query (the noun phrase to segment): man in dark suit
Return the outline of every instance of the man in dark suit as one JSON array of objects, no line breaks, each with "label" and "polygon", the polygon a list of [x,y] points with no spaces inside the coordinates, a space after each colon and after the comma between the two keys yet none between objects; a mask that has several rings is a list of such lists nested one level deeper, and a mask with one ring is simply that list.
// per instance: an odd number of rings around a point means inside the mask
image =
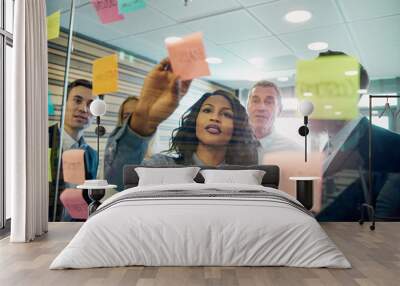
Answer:
[{"label": "man in dark suit", "polygon": [[[72,149],[84,149],[85,175],[85,179],[96,179],[98,166],[98,156],[96,151],[89,145],[86,142],[83,135],[84,131],[91,125],[93,118],[89,108],[91,103],[95,98],[92,93],[92,84],[89,80],[79,79],[69,83],[67,90],[67,99],[65,113],[62,152]],[[50,185],[50,194],[49,215],[53,216],[54,199],[56,184],[55,180],[57,176],[58,159],[60,143],[60,130],[57,126],[49,128],[49,147],[52,149],[51,154],[51,165],[53,182]],[[61,168],[59,178],[60,180],[59,189],[62,190],[67,187],[71,187],[63,181],[62,170]],[[67,210],[63,209],[62,220],[67,221],[73,220],[69,216]],[[89,202],[90,200],[84,191],[84,198]],[[60,216],[59,211],[56,216]]]},{"label": "man in dark suit", "polygon": [[[323,168],[322,210],[317,216],[318,221],[356,221],[360,219],[362,203],[368,202],[376,206],[376,216],[386,218],[395,216],[400,210],[399,186],[393,189],[393,184],[400,184],[400,179],[396,179],[396,175],[400,172],[400,135],[372,124],[372,164],[373,176],[372,193],[368,193],[369,143],[369,120],[365,117],[359,117],[349,121],[341,120],[332,120],[310,119],[310,132],[318,133],[323,130],[328,132],[330,139],[324,151],[326,156]],[[367,71],[360,64],[360,89],[367,89],[369,81]],[[328,56],[345,55],[344,53],[328,51],[319,56]]]}]

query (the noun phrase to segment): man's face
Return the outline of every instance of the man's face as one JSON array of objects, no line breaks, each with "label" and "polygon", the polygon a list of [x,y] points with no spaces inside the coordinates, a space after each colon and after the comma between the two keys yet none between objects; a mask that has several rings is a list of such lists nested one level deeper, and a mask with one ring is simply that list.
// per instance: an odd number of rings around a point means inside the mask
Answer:
[{"label": "man's face", "polygon": [[262,87],[258,86],[252,89],[248,103],[248,110],[251,127],[255,130],[265,130],[266,134],[270,132],[275,120],[281,109],[278,97],[279,96],[275,88],[271,87]]},{"label": "man's face", "polygon": [[69,127],[74,130],[80,131],[88,127],[91,123],[93,116],[90,112],[89,108],[91,103],[94,99],[91,89],[82,86],[78,86],[71,89],[68,97],[67,102],[65,118],[65,124]]}]

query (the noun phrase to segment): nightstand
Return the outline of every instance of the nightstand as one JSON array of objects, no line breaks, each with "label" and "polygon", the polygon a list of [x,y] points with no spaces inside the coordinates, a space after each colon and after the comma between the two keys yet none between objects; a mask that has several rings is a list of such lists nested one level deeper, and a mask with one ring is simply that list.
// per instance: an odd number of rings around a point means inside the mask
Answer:
[{"label": "nightstand", "polygon": [[84,184],[82,185],[77,186],[78,189],[88,189],[89,198],[93,201],[88,205],[88,212],[89,216],[97,210],[97,209],[101,204],[100,200],[104,197],[106,189],[110,189],[118,187],[115,185],[109,185],[107,181],[108,180],[85,180]]},{"label": "nightstand", "polygon": [[308,177],[289,177],[290,180],[296,181],[296,198],[306,209],[311,210],[313,206],[313,181],[318,179],[319,181],[320,177],[314,177],[310,176]]}]

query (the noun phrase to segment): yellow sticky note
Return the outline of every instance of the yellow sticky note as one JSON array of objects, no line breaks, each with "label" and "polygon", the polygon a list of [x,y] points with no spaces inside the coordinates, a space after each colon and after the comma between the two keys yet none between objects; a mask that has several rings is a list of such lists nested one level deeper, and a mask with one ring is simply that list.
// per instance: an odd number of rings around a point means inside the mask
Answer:
[{"label": "yellow sticky note", "polygon": [[48,182],[52,182],[52,169],[51,162],[52,164],[51,159],[51,153],[52,149],[50,148],[48,148]]},{"label": "yellow sticky note", "polygon": [[59,37],[60,29],[60,20],[61,14],[60,16],[60,11],[58,11],[54,13],[47,17],[47,30],[48,40],[54,39]]},{"label": "yellow sticky note", "polygon": [[98,59],[93,62],[93,93],[96,95],[115,92],[118,90],[118,57],[116,53],[112,55],[108,56]]},{"label": "yellow sticky note", "polygon": [[296,73],[296,94],[300,101],[308,100],[314,103],[314,111],[310,117],[316,119],[327,119],[350,120],[358,116],[358,104],[359,96],[358,92],[360,83],[360,65],[356,58],[344,55],[323,56],[312,60],[301,60],[297,62]]}]

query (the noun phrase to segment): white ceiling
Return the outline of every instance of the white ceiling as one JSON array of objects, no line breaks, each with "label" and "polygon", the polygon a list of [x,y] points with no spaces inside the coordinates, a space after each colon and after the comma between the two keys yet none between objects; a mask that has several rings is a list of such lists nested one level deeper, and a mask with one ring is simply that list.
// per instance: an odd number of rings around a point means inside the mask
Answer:
[{"label": "white ceiling", "polygon": [[[319,54],[307,49],[308,43],[316,41],[323,41],[329,43],[329,49],[343,51],[358,58],[368,71],[372,78],[392,78],[400,75],[400,0],[192,0],[185,8],[182,0],[148,0],[147,8],[126,15],[123,21],[105,25],[101,24],[89,0],[76,0],[76,8],[74,31],[131,52],[157,61],[167,55],[163,40],[169,36],[181,36],[199,31],[204,33],[207,56],[223,58],[223,64],[210,66],[212,74],[209,79],[237,88],[248,87],[251,83],[250,79],[255,80],[262,78],[274,79],[278,76],[288,76],[291,80],[284,85],[293,84],[296,60],[313,58]],[[70,0],[47,0],[48,15],[57,10],[62,10],[62,25],[68,28]],[[287,12],[300,9],[310,11],[313,16],[310,21],[302,24],[292,24],[285,21],[284,16]],[[254,66],[248,60],[253,57],[261,57],[265,59],[263,66]]]}]

